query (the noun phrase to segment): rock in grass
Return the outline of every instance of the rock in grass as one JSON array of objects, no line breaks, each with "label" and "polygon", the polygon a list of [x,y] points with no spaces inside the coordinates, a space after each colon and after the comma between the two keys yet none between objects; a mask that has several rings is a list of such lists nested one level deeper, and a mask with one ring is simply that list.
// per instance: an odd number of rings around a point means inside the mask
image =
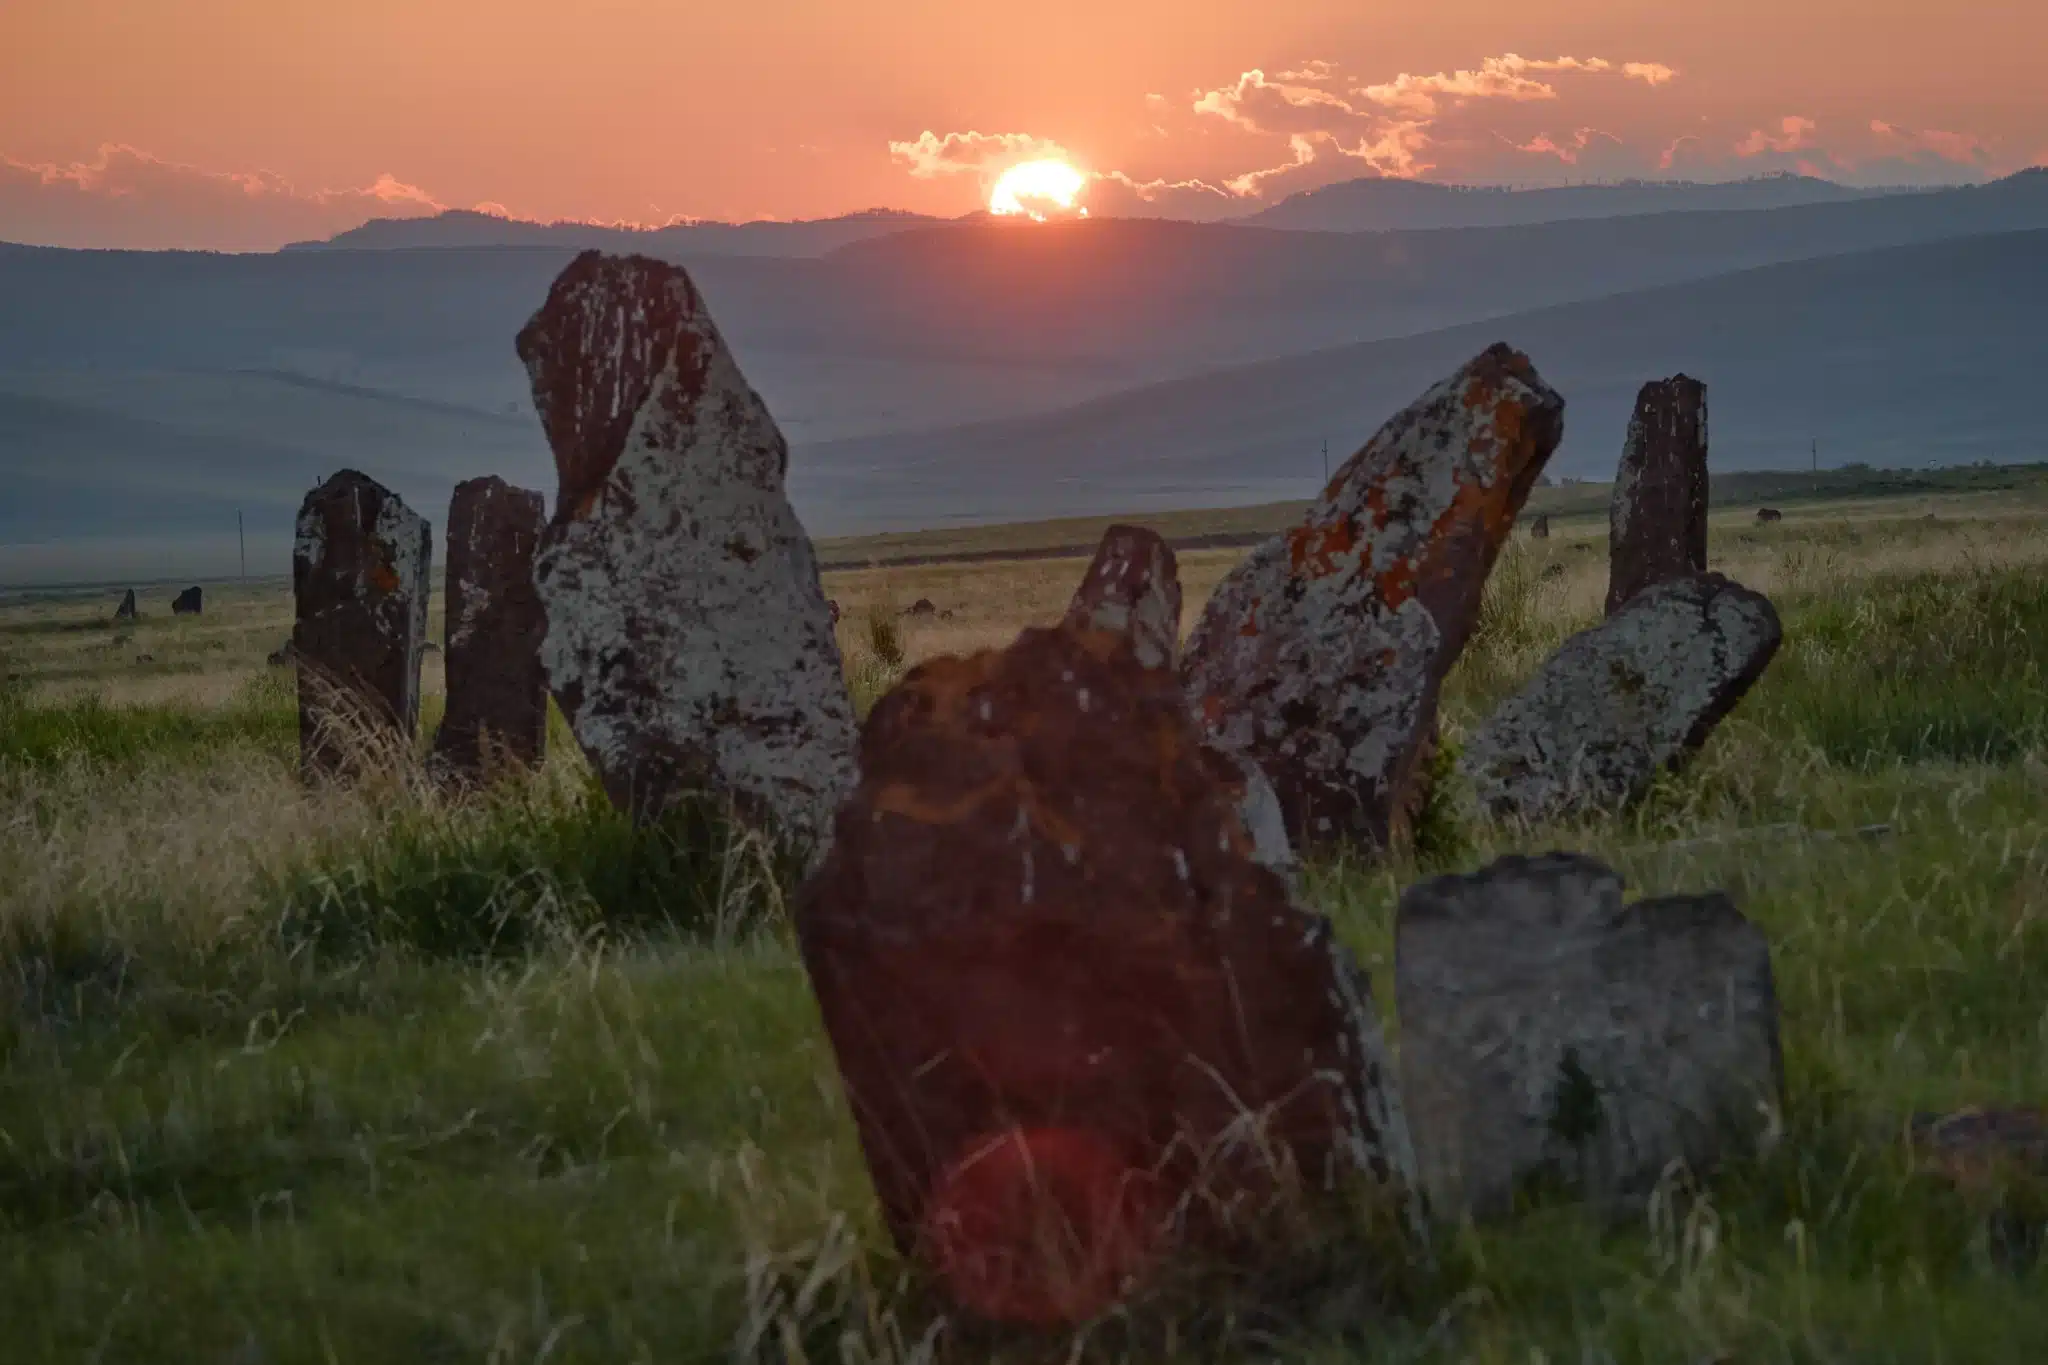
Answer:
[{"label": "rock in grass", "polygon": [[1624,906],[1620,876],[1590,857],[1505,857],[1474,875],[1440,877],[1409,888],[1399,903],[1396,928],[1396,992],[1400,1023],[1402,1085],[1425,1187],[1438,1214],[1490,1217],[1510,1211],[1517,1193],[1532,1183],[1560,1183],[1616,1211],[1637,1205],[1675,1160],[1700,1175],[1771,1128],[1782,1101],[1782,1069],[1770,955],[1764,936],[1722,895],[1671,896]]},{"label": "rock in grass", "polygon": [[173,600],[172,609],[174,614],[201,614],[203,606],[203,593],[201,587],[194,585],[180,592]]},{"label": "rock in grass", "polygon": [[298,513],[293,561],[296,618],[290,650],[299,667],[299,725],[302,772],[309,776],[341,776],[390,753],[374,754],[380,743],[409,748],[418,723],[420,665],[427,621],[431,543],[429,526],[392,492],[360,472],[345,469],[307,494]]},{"label": "rock in grass", "polygon": [[131,588],[126,590],[115,614],[115,620],[120,621],[133,621],[137,619],[138,613],[135,590]]},{"label": "rock in grass", "polygon": [[1494,816],[1536,821],[1616,808],[1643,795],[1659,772],[1676,765],[1697,748],[1759,678],[1782,642],[1781,622],[1768,599],[1717,574],[1666,582],[1635,597],[1600,625],[1571,638],[1548,659],[1522,691],[1501,705],[1469,739],[1458,764],[1484,809]]},{"label": "rock in grass", "polygon": [[549,626],[541,656],[555,696],[613,801],[642,819],[656,815],[694,791],[730,799],[743,816],[801,846],[821,837],[853,779],[854,719],[811,544],[784,493],[788,449],[764,403],[746,382],[686,271],[665,262],[589,252],[571,262],[516,340],[561,479],[553,518],[540,538],[535,577]]},{"label": "rock in grass", "polygon": [[1065,615],[1069,625],[1108,630],[1129,638],[1141,664],[1149,668],[1174,667],[1178,662],[1182,592],[1177,575],[1177,557],[1163,538],[1146,528],[1115,524],[1107,529]]},{"label": "rock in grass", "polygon": [[1640,592],[1659,583],[1707,571],[1708,458],[1708,422],[1706,385],[1683,374],[1642,386],[1630,423],[1610,503],[1610,578],[1605,610],[1610,616]]},{"label": "rock in grass", "polygon": [[1484,583],[1517,514],[1562,434],[1564,404],[1520,353],[1496,345],[1429,390],[1345,463],[1298,527],[1261,545],[1219,586],[1191,637],[1182,671],[1190,701],[1216,747],[1254,760],[1273,783],[1296,845],[1348,836],[1384,846],[1392,833],[1433,722],[1441,683],[1474,627]]},{"label": "rock in grass", "polygon": [[[1220,781],[1171,670],[1144,667],[1124,635],[1066,625],[1025,631],[1009,649],[924,662],[875,706],[862,731],[860,787],[839,815],[831,853],[798,898],[796,926],[885,1216],[901,1248],[932,1266],[957,1304],[984,1318],[1050,1324],[1082,1322],[1107,1308],[1218,1207],[1199,1195],[1260,1206],[1287,1183],[1275,1170],[1293,1168],[1314,1198],[1345,1172],[1405,1184],[1412,1160],[1367,989],[1322,918],[1293,904],[1281,879],[1257,861],[1233,791]],[[1171,1212],[1192,1198],[1192,1224],[1176,1232]]]},{"label": "rock in grass", "polygon": [[442,773],[461,783],[483,778],[489,761],[504,760],[531,767],[544,757],[547,714],[547,684],[539,653],[547,622],[534,584],[533,559],[546,514],[544,497],[493,476],[459,483],[451,500],[447,533],[446,658],[447,711],[435,738],[435,758]]}]

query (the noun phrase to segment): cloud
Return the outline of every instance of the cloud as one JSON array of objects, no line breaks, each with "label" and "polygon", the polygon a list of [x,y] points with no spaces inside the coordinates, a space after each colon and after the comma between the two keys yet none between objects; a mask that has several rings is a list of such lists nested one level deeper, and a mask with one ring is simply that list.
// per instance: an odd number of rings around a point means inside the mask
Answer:
[{"label": "cloud", "polygon": [[1070,160],[1067,150],[1056,141],[1025,133],[951,132],[941,136],[927,129],[912,141],[891,141],[888,145],[891,157],[916,178],[927,179],[956,174],[983,173],[1025,160],[1048,159]]},{"label": "cloud", "polygon": [[1320,59],[1313,59],[1305,62],[1301,68],[1278,73],[1278,79],[1285,81],[1314,83],[1335,81],[1340,79],[1339,69],[1335,63]]},{"label": "cloud", "polygon": [[1194,113],[1216,117],[1247,131],[1290,136],[1327,131],[1334,125],[1347,126],[1367,117],[1340,96],[1313,86],[1268,79],[1262,70],[1256,68],[1243,72],[1233,85],[1198,93],[1192,107]]},{"label": "cloud", "polygon": [[108,143],[88,162],[27,162],[0,155],[0,238],[23,243],[122,249],[272,250],[288,242],[331,235],[375,218],[431,215],[446,207],[431,194],[385,173],[364,188],[304,190],[270,171],[225,172],[169,161],[127,144]]},{"label": "cloud", "polygon": [[1595,128],[1581,127],[1567,140],[1560,142],[1541,132],[1527,143],[1512,143],[1516,150],[1534,155],[1551,155],[1565,165],[1577,166],[1595,144],[1616,148],[1624,148],[1626,144],[1616,135]]},{"label": "cloud", "polygon": [[1663,85],[1676,79],[1678,72],[1673,68],[1660,63],[1627,62],[1622,67],[1624,76],[1629,79],[1639,80],[1652,87]]},{"label": "cloud", "polygon": [[1770,152],[1791,153],[1811,146],[1817,126],[1813,119],[1789,114],[1780,120],[1780,134],[1774,135],[1757,128],[1735,146],[1734,152],[1737,157],[1752,158]]}]

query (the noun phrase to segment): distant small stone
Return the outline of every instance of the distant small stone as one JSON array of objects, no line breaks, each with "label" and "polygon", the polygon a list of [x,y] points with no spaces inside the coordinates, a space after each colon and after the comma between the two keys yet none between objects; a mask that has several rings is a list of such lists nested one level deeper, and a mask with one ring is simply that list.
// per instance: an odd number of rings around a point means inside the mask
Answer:
[{"label": "distant small stone", "polygon": [[1676,766],[1700,745],[1763,673],[1783,639],[1779,618],[1768,599],[1721,576],[1708,574],[1661,584],[1635,597],[1604,623],[1573,637],[1546,660],[1523,690],[1497,708],[1469,739],[1458,764],[1484,809],[1492,815],[1536,821],[1619,807],[1643,795],[1660,771]]},{"label": "distant small stone", "polygon": [[1707,566],[1708,514],[1708,411],[1705,385],[1682,374],[1644,385],[1639,393],[1617,473],[1610,505],[1610,578],[1605,610],[1609,616],[1642,591],[1661,582],[1704,572]]},{"label": "distant small stone", "polygon": [[1971,1109],[1945,1114],[1924,1113],[1913,1116],[1908,1131],[1913,1148],[1925,1154],[1934,1166],[1959,1185],[1973,1186],[2012,1172],[2048,1173],[2048,1108]]},{"label": "distant small stone", "polygon": [[1536,517],[1530,527],[1530,534],[1533,539],[1548,539],[1550,535],[1550,520],[1547,514]]},{"label": "distant small stone", "polygon": [[145,664],[155,662],[153,654],[143,653],[136,656],[134,661],[138,664]]},{"label": "distant small stone", "polygon": [[1258,546],[1216,589],[1188,642],[1182,669],[1187,695],[1213,746],[1252,759],[1273,784],[1297,847],[1349,838],[1374,847],[1390,844],[1417,781],[1443,681],[1474,627],[1486,579],[1534,483],[1562,436],[1564,400],[1544,383],[1527,358],[1502,344],[1476,357],[1393,418],[1341,467],[1297,527]]},{"label": "distant small stone", "polygon": [[115,620],[120,621],[134,621],[138,616],[136,594],[131,587],[125,593],[115,613]]},{"label": "distant small stone", "polygon": [[1756,520],[1760,523],[1773,523],[1781,521],[1783,517],[1782,512],[1776,509],[1766,507],[1757,509]]},{"label": "distant small stone", "polygon": [[937,610],[935,605],[929,598],[920,598],[904,611],[902,615],[919,617],[936,615]]},{"label": "distant small stone", "polygon": [[1502,858],[1474,875],[1438,877],[1412,887],[1401,897],[1396,922],[1396,980],[1402,1085],[1425,1187],[1438,1214],[1500,1217],[1531,1182],[1556,1182],[1615,1212],[1639,1207],[1673,1161],[1703,1176],[1724,1158],[1774,1133],[1783,1090],[1777,1007],[1768,943],[1724,895],[1670,896],[1624,905],[1621,877],[1596,860],[1572,854]]},{"label": "distant small stone", "polygon": [[173,601],[172,608],[174,614],[198,614],[202,613],[203,599],[202,589],[195,585],[180,592]]},{"label": "distant small stone", "polygon": [[269,667],[284,667],[289,665],[296,659],[293,644],[288,640],[281,648],[270,653],[265,660]]}]

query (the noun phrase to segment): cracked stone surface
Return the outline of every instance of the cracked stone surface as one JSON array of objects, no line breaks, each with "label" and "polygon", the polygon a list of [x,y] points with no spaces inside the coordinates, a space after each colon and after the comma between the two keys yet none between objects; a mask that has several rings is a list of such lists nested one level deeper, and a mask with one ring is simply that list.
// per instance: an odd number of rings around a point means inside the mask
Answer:
[{"label": "cracked stone surface", "polygon": [[1439,877],[1412,887],[1401,898],[1396,921],[1396,997],[1400,1021],[1402,1086],[1425,1187],[1437,1215],[1505,1215],[1528,1181],[1559,1182],[1614,1212],[1638,1208],[1672,1161],[1683,1161],[1698,1175],[1773,1132],[1782,1106],[1782,1067],[1770,953],[1763,934],[1720,893],[1647,899],[1624,906],[1622,878],[1591,857],[1554,854],[1503,858],[1473,875]]},{"label": "cracked stone surface", "polygon": [[1682,374],[1642,386],[1632,415],[1610,503],[1610,579],[1605,611],[1610,616],[1634,596],[1659,583],[1706,572],[1709,505],[1707,386]]},{"label": "cracked stone surface", "polygon": [[547,715],[547,684],[539,653],[547,622],[534,583],[533,558],[546,517],[544,496],[492,476],[462,482],[453,493],[448,521],[445,650],[447,709],[436,735],[435,758],[443,773],[461,782],[484,778],[488,762],[503,760],[531,767],[544,758]]},{"label": "cracked stone surface", "polygon": [[854,775],[855,723],[812,546],[785,495],[788,448],[764,403],[746,382],[686,271],[666,262],[590,251],[567,266],[516,341],[560,475],[556,507],[536,554],[535,578],[548,622],[541,658],[556,698],[614,802],[644,819],[696,790],[728,798],[745,818],[814,853]]},{"label": "cracked stone surface", "polygon": [[293,560],[296,620],[289,650],[298,667],[299,727],[302,771],[309,776],[341,776],[355,770],[380,735],[409,747],[418,724],[420,666],[426,639],[431,543],[430,527],[394,493],[360,472],[344,469],[308,494],[298,512]]},{"label": "cracked stone surface", "polygon": [[1445,676],[1473,630],[1486,577],[1563,430],[1563,400],[1542,381],[1527,358],[1503,345],[1489,348],[1392,419],[1341,467],[1298,527],[1261,544],[1219,585],[1189,640],[1182,674],[1190,702],[1215,747],[1254,760],[1272,784],[1297,847],[1349,838],[1379,847],[1388,843],[1407,804]]},{"label": "cracked stone surface", "polygon": [[1642,796],[1660,771],[1676,766],[1697,749],[1762,674],[1781,643],[1782,627],[1769,599],[1719,575],[1705,574],[1660,584],[1635,597],[1604,622],[1564,642],[1520,692],[1502,704],[1469,738],[1458,764],[1483,809],[1492,815],[1534,821],[1614,809]]},{"label": "cracked stone surface", "polygon": [[[1322,917],[1292,903],[1284,880],[1258,861],[1234,791],[1220,780],[1171,670],[1140,665],[1126,635],[1066,625],[1025,631],[1009,649],[924,662],[874,708],[861,733],[861,785],[839,816],[831,852],[798,899],[796,926],[883,1210],[900,1247],[930,1263],[959,1306],[990,1319],[1069,1324],[1101,1313],[1191,1228],[1162,1220],[1194,1190],[1257,1198],[1274,1188],[1270,1161],[1244,1143],[1246,1114],[1264,1113],[1263,1133],[1316,1191],[1350,1173],[1408,1189],[1413,1159],[1367,984]],[[1050,1220],[1073,1234],[1045,1245],[1037,1235]]]}]

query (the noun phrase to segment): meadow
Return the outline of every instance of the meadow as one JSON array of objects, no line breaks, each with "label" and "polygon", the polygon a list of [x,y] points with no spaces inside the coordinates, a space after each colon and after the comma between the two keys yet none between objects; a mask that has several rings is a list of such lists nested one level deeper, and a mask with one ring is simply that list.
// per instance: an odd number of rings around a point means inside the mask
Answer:
[{"label": "meadow", "polygon": [[[264,662],[290,632],[287,583],[211,584],[203,616],[172,618],[168,590],[144,589],[142,621],[115,628],[116,589],[8,595],[0,612],[0,1357],[10,1361],[330,1362],[1041,1359],[1561,1362],[2015,1362],[2048,1359],[2048,1192],[2021,1174],[1960,1190],[1926,1169],[1904,1138],[1912,1114],[2048,1100],[2048,484],[2042,470],[1717,485],[1712,566],[1773,595],[1787,639],[1766,677],[1691,765],[1626,814],[1562,828],[1488,826],[1443,787],[1410,846],[1381,863],[1343,855],[1310,866],[1305,892],[1360,954],[1391,1024],[1391,909],[1405,884],[1514,850],[1581,849],[1612,861],[1638,894],[1725,888],[1772,939],[1790,1098],[1783,1129],[1757,1159],[1663,1191],[1646,1218],[1614,1226],[1559,1200],[1487,1229],[1438,1227],[1430,1264],[1350,1264],[1284,1294],[1145,1304],[1072,1340],[996,1343],[943,1320],[882,1235],[851,1125],[787,923],[788,886],[757,841],[694,813],[637,831],[604,804],[558,718],[546,767],[463,801],[438,794],[406,753],[357,788],[305,790],[296,778],[293,674]],[[848,673],[863,708],[920,657],[1005,643],[1021,625],[1057,618],[1084,561],[1051,558],[834,568]],[[1511,544],[1444,702],[1451,744],[1599,609],[1606,576],[1604,486],[1539,490],[1553,534]],[[821,546],[828,563],[1087,543],[1096,527],[1076,523]],[[1188,622],[1241,548],[1183,553]],[[1184,536],[1260,529],[1285,508],[1172,520]],[[1784,522],[1756,525],[1757,498],[1785,508]]]}]

